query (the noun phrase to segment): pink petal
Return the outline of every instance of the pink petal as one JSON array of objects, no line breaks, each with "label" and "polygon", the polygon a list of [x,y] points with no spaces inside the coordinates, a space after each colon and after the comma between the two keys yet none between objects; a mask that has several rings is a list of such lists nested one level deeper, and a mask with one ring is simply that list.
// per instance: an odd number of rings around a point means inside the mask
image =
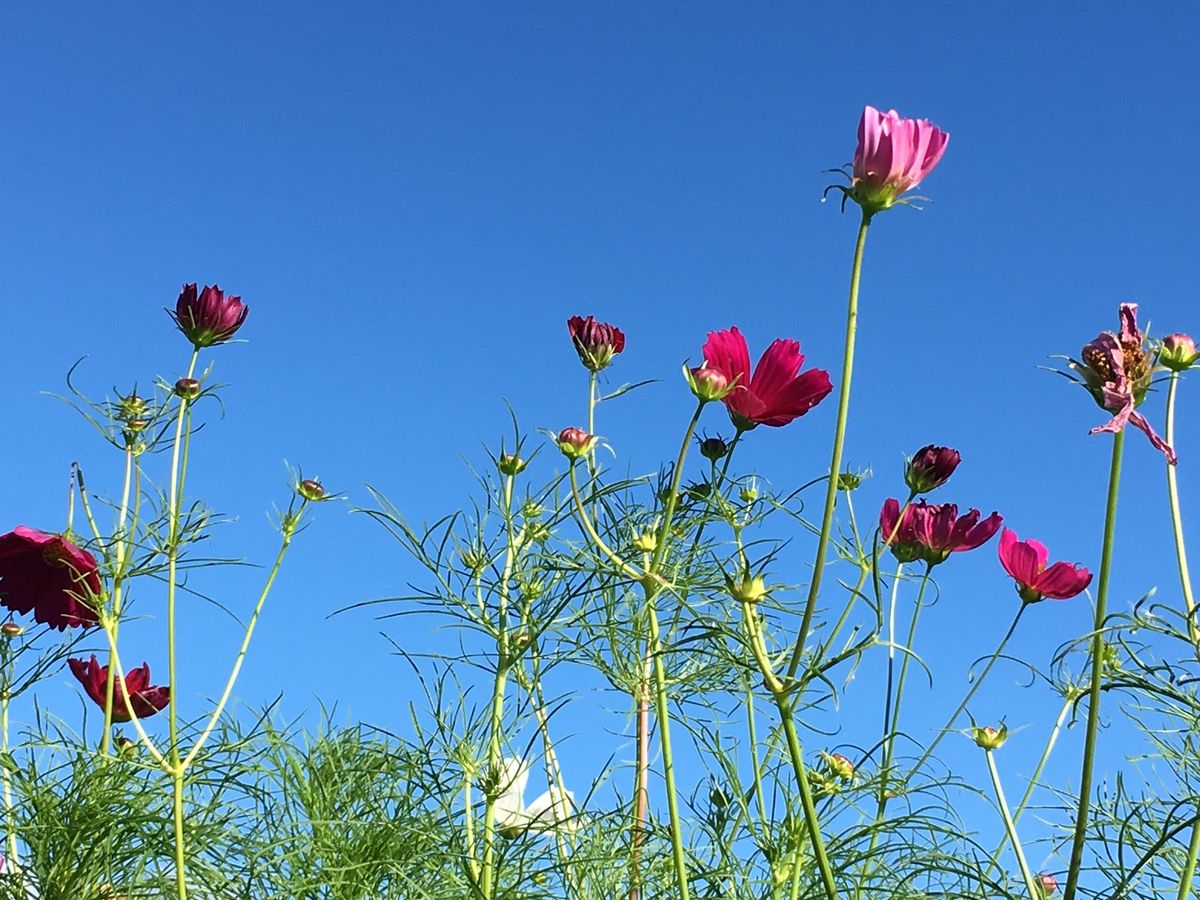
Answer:
[{"label": "pink petal", "polygon": [[706,365],[721,372],[732,382],[736,379],[738,384],[744,386],[749,386],[750,361],[747,343],[736,326],[735,326],[725,331],[710,332],[702,351]]}]

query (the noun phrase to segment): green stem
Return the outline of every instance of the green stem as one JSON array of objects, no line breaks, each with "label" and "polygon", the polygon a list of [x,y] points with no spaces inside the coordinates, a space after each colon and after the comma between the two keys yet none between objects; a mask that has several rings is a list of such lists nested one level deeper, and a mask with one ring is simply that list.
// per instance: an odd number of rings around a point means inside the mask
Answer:
[{"label": "green stem", "polygon": [[784,693],[776,693],[775,699],[786,738],[790,757],[801,795],[801,801],[813,851],[818,867],[827,900],[838,900],[838,894],[829,860],[819,831],[819,819],[803,759],[803,752],[795,724],[790,701]]},{"label": "green stem", "polygon": [[1038,886],[1029,867],[1021,844],[1017,835],[1015,823],[1009,811],[992,750],[984,750],[990,775],[999,806],[1004,822],[1007,834],[1012,843],[1019,867],[1029,895],[1029,900],[1043,900],[1043,893]]},{"label": "green stem", "polygon": [[1000,657],[1007,644],[1012,637],[1028,604],[1022,603],[1012,623],[984,668],[962,701],[948,719],[946,723],[912,769],[914,773],[919,770],[922,764],[929,759],[940,742],[950,732],[958,718],[967,707]]},{"label": "green stem", "polygon": [[[112,592],[112,627],[115,641],[119,627],[128,543],[125,531],[133,469],[133,449],[130,445],[125,452],[125,466],[122,495],[116,531],[115,562]],[[105,692],[104,714],[100,753],[105,756],[110,752],[115,690],[115,679],[113,675],[113,657],[110,652],[108,666],[108,674]]]},{"label": "green stem", "polygon": [[[590,436],[595,434],[595,411],[597,404],[597,385],[598,373],[589,369],[589,385],[587,415],[587,432]],[[587,462],[590,478],[594,479],[596,474],[595,447],[587,453]]]},{"label": "green stem", "polygon": [[895,738],[898,731],[902,700],[909,666],[913,656],[913,648],[919,615],[923,607],[924,596],[930,577],[932,566],[928,566],[919,587],[906,642],[906,651],[900,667],[900,672],[896,685],[896,692],[889,722],[885,728],[885,750],[880,782],[879,811],[881,817],[887,802],[887,785],[893,760]]},{"label": "green stem", "polygon": [[838,409],[824,509],[811,582],[794,648],[787,670],[787,679],[792,679],[798,671],[816,607],[825,565],[825,557],[831,536],[848,416],[858,314],[858,299],[864,250],[871,214],[864,211],[857,238],[852,266],[844,345],[844,351]]},{"label": "green stem", "polygon": [[12,680],[12,660],[8,644],[11,639],[4,635],[0,640],[4,641],[3,656],[3,672],[0,676],[0,762],[2,769],[3,798],[7,852],[10,863],[9,871],[15,871],[18,863],[18,846],[14,820],[11,775],[9,768],[9,706],[11,698]]},{"label": "green stem", "polygon": [[1125,432],[1121,430],[1114,435],[1110,470],[1092,642],[1090,653],[1091,677],[1089,692],[1089,704],[1080,781],[1078,806],[1066,885],[1064,889],[1064,900],[1074,900],[1079,880],[1085,846],[1099,717],[1101,687],[1104,666],[1103,657],[1104,643],[1103,634],[1115,531],[1118,491],[1123,444]]},{"label": "green stem", "polygon": [[1187,900],[1192,896],[1191,889],[1198,858],[1200,858],[1200,823],[1193,826],[1187,857],[1176,900]]},{"label": "green stem", "polygon": [[179,900],[186,900],[187,894],[187,887],[185,876],[184,811],[183,807],[184,799],[184,778],[185,774],[181,766],[177,764],[172,773],[173,801],[173,819],[175,838],[174,852],[176,873],[177,893]]}]

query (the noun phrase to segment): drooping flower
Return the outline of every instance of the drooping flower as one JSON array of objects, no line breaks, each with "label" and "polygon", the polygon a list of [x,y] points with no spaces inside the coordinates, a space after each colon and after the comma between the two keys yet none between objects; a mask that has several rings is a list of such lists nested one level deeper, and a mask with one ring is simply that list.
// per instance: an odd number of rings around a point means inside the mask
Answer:
[{"label": "drooping flower", "polygon": [[[116,680],[113,686],[113,700],[112,717],[115,722],[127,722],[132,718],[126,692],[132,700],[132,710],[140,719],[151,716],[168,705],[170,697],[169,686],[151,686],[150,681],[150,672],[148,664],[144,664],[125,673],[124,684],[126,690],[122,691],[121,680]],[[75,658],[68,659],[69,667],[88,695],[102,710],[105,706],[107,686],[109,678],[108,667],[99,664],[94,654],[88,661]]]},{"label": "drooping flower", "polygon": [[196,283],[184,285],[178,298],[173,317],[182,333],[191,341],[197,350],[227,341],[237,332],[247,317],[249,307],[237,296],[226,297],[218,285],[206,286],[198,293]]},{"label": "drooping flower", "polygon": [[1100,406],[1112,414],[1111,420],[1092,429],[1091,433],[1120,432],[1129,422],[1145,433],[1154,447],[1162,452],[1170,464],[1177,463],[1175,452],[1154,430],[1147,419],[1135,409],[1144,401],[1153,376],[1154,368],[1145,346],[1145,337],[1136,323],[1137,304],[1123,303],[1119,307],[1120,327],[1119,333],[1103,332],[1081,350],[1081,361],[1070,360],[1069,365],[1078,375]]},{"label": "drooping flower", "polygon": [[576,351],[583,365],[593,372],[598,372],[608,366],[616,355],[621,353],[625,346],[625,337],[620,329],[613,325],[597,321],[592,315],[585,317],[571,316],[567,322],[570,335]]},{"label": "drooping flower", "polygon": [[799,372],[804,360],[799,342],[791,339],[776,339],[765,351],[751,374],[749,351],[745,338],[735,326],[727,330],[710,332],[703,349],[705,368],[719,371],[735,387],[723,400],[736,427],[740,430],[749,430],[761,424],[776,427],[785,425],[812,409],[828,395],[832,388],[828,372],[818,369]]},{"label": "drooping flower", "polygon": [[42,532],[22,525],[0,537],[0,605],[19,613],[33,613],[36,621],[60,630],[75,626],[89,626],[99,621],[95,608],[102,589],[96,561],[92,555],[60,535]]},{"label": "drooping flower", "polygon": [[933,170],[944,154],[950,136],[926,119],[903,119],[894,109],[884,113],[866,105],[859,123],[858,143],[853,162],[851,186],[849,194],[867,213],[872,214],[892,206],[903,193],[914,188]]},{"label": "drooping flower", "polygon": [[901,519],[899,501],[890,497],[883,506],[880,516],[880,533],[892,550],[894,556],[901,562],[911,562],[919,559],[933,566],[945,561],[951,553],[973,550],[985,543],[998,531],[1002,523],[1002,517],[996,512],[980,521],[981,512],[973,508],[960,517],[956,503],[929,504],[922,500],[908,505]]},{"label": "drooping flower", "polygon": [[1160,345],[1159,360],[1160,364],[1173,371],[1180,372],[1192,367],[1200,358],[1195,342],[1189,335],[1181,333],[1174,333],[1163,338]]},{"label": "drooping flower", "polygon": [[1021,542],[1012,530],[1007,528],[1002,531],[998,547],[999,560],[1006,571],[1016,582],[1018,593],[1025,603],[1034,603],[1046,598],[1061,600],[1076,596],[1088,586],[1092,579],[1091,573],[1082,566],[1060,561],[1048,566],[1049,553],[1046,547],[1032,538]]},{"label": "drooping flower", "polygon": [[918,450],[906,463],[905,472],[905,482],[914,494],[927,493],[946,483],[962,460],[957,449],[928,445]]},{"label": "drooping flower", "polygon": [[570,830],[574,816],[574,795],[570,790],[560,791],[557,786],[539,795],[526,806],[524,796],[529,777],[529,762],[513,757],[507,757],[502,761],[499,785],[500,791],[494,802],[495,818],[498,830],[508,837],[531,831],[538,832]]}]

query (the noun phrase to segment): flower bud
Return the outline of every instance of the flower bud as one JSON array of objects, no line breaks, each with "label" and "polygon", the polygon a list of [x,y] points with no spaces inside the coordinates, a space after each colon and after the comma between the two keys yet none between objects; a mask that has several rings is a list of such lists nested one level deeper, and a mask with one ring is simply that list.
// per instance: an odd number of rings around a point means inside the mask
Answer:
[{"label": "flower bud", "polygon": [[831,773],[844,781],[852,781],[855,775],[855,768],[852,762],[846,757],[839,753],[822,754]]},{"label": "flower bud", "polygon": [[756,481],[753,480],[740,489],[739,494],[740,499],[745,503],[750,504],[755,502],[760,496]]},{"label": "flower bud", "polygon": [[0,625],[0,634],[7,638],[12,638],[20,636],[24,630],[22,626],[15,622],[9,621]]},{"label": "flower bud", "polygon": [[1174,333],[1163,338],[1158,359],[1159,363],[1172,371],[1181,372],[1191,367],[1200,357],[1194,341],[1189,335],[1181,333]]},{"label": "flower bud", "polygon": [[755,604],[767,596],[769,591],[763,576],[746,573],[739,583],[735,581],[727,575],[725,577],[727,589],[734,600],[743,603]]},{"label": "flower bud", "polygon": [[724,457],[728,452],[729,448],[725,441],[719,436],[707,437],[700,441],[699,447],[702,456],[714,462],[718,461]]},{"label": "flower bud", "polygon": [[175,394],[180,397],[187,400],[194,400],[200,395],[202,387],[199,380],[192,378],[181,378],[175,383],[174,390]]},{"label": "flower bud", "polygon": [[315,502],[325,499],[326,492],[320,481],[315,479],[306,479],[301,481],[297,487],[297,491],[304,500]]},{"label": "flower bud", "polygon": [[124,735],[120,735],[115,738],[114,743],[115,747],[119,754],[124,755],[129,755],[136,751],[137,747],[136,743],[132,740]]},{"label": "flower bud", "polygon": [[[149,408],[148,402],[133,392],[128,395],[120,398],[117,405],[117,418],[121,421],[127,423],[132,427],[134,421],[142,420]],[[142,427],[146,427],[144,421]]]},{"label": "flower bud", "polygon": [[708,499],[712,492],[712,486],[710,482],[706,481],[697,481],[689,484],[685,486],[684,491],[689,498],[694,501],[703,501]]},{"label": "flower bud", "polygon": [[205,286],[199,293],[195,283],[184,285],[179,296],[173,316],[178,327],[197,350],[227,341],[239,330],[248,313],[248,308],[237,295],[227,297],[217,285]]},{"label": "flower bud", "polygon": [[1047,873],[1039,873],[1034,879],[1037,886],[1042,893],[1042,898],[1048,898],[1057,892],[1058,888],[1058,883],[1054,875]]},{"label": "flower bud", "polygon": [[587,456],[595,446],[598,441],[597,437],[578,427],[569,427],[563,429],[557,437],[556,442],[563,454],[574,462]]},{"label": "flower bud", "polygon": [[961,461],[961,457],[958,451],[952,448],[928,445],[918,450],[906,463],[904,476],[906,484],[915,495],[929,492],[944,484],[951,476]]},{"label": "flower bud", "polygon": [[999,730],[990,726],[972,728],[972,737],[978,746],[988,751],[1000,749],[1007,740],[1008,732],[1006,725],[1002,725]]},{"label": "flower bud", "polygon": [[657,536],[651,531],[647,531],[640,533],[635,533],[633,540],[633,544],[634,548],[644,553],[652,554],[657,550],[658,544]]},{"label": "flower bud", "polygon": [[684,374],[691,390],[696,397],[704,403],[722,400],[731,393],[734,388],[725,374],[716,369],[705,367],[688,368],[684,366]]},{"label": "flower bud", "polygon": [[527,466],[527,461],[514,454],[502,453],[497,460],[496,464],[499,471],[504,475],[512,477],[521,473]]},{"label": "flower bud", "polygon": [[625,346],[625,338],[620,329],[613,325],[597,321],[594,317],[589,315],[586,319],[579,316],[572,316],[567,323],[572,342],[583,365],[592,372],[598,372],[608,366],[616,355],[622,352]]},{"label": "flower bud", "polygon": [[860,473],[846,471],[838,474],[838,489],[845,491],[852,491],[861,486],[864,476]]}]

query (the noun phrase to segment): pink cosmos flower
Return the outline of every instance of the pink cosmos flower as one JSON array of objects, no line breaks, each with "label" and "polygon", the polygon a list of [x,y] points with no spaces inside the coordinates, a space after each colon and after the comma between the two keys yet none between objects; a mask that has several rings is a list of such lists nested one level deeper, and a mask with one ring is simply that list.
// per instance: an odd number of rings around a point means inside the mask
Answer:
[{"label": "pink cosmos flower", "polygon": [[981,511],[972,508],[960,518],[956,504],[929,504],[923,500],[908,505],[901,521],[899,500],[890,497],[883,506],[880,516],[880,532],[884,540],[888,542],[894,556],[901,562],[910,562],[920,559],[932,566],[945,561],[951,553],[973,550],[985,543],[1000,529],[1003,517],[994,512],[980,522]]},{"label": "pink cosmos flower", "polygon": [[1025,603],[1034,603],[1046,598],[1061,600],[1076,596],[1088,586],[1092,579],[1091,573],[1082,566],[1060,561],[1047,566],[1049,556],[1047,548],[1035,539],[1020,541],[1012,530],[1006,528],[1001,535],[998,550],[1000,562],[1008,574],[1016,580],[1018,593]]},{"label": "pink cosmos flower", "polygon": [[239,329],[248,315],[248,308],[237,295],[227,297],[217,285],[206,286],[198,294],[197,284],[184,284],[179,296],[173,317],[182,333],[199,349],[228,341]]},{"label": "pink cosmos flower", "polygon": [[927,493],[946,483],[962,460],[957,449],[928,445],[918,450],[907,462],[905,469],[905,483],[916,494]]},{"label": "pink cosmos flower", "polygon": [[748,347],[744,337],[735,326],[723,331],[710,332],[703,348],[704,368],[719,371],[734,388],[723,400],[736,427],[744,432],[762,424],[775,427],[786,425],[814,407],[829,394],[832,388],[828,372],[814,368],[800,374],[804,359],[799,342],[791,339],[776,339],[762,355],[752,375]]},{"label": "pink cosmos flower", "polygon": [[873,213],[892,206],[900,195],[916,186],[933,170],[944,154],[950,135],[925,119],[904,119],[893,109],[884,114],[870,106],[866,106],[861,117],[858,132],[858,144],[853,163],[850,196],[868,212]]},{"label": "pink cosmos flower", "polygon": [[[170,696],[169,686],[151,686],[149,665],[145,664],[126,673],[123,680],[125,688],[132,700],[132,709],[139,719],[151,716],[168,705]],[[108,680],[108,667],[100,665],[93,654],[88,662],[74,657],[67,660],[73,674],[81,684],[89,697],[103,709],[105,705]],[[112,717],[115,722],[128,722],[132,717],[127,698],[120,681],[114,683]]]},{"label": "pink cosmos flower", "polygon": [[1121,326],[1119,333],[1103,332],[1081,350],[1081,362],[1070,360],[1070,367],[1077,372],[1100,406],[1113,414],[1111,420],[1090,430],[1092,434],[1103,432],[1120,432],[1128,422],[1143,431],[1154,447],[1162,452],[1171,465],[1177,462],[1176,453],[1154,430],[1147,419],[1135,410],[1144,400],[1153,375],[1153,365],[1145,350],[1145,338],[1136,323],[1137,304],[1124,303],[1118,308]]},{"label": "pink cosmos flower", "polygon": [[36,621],[60,630],[75,626],[88,626],[96,623],[98,618],[93,606],[102,589],[95,558],[60,535],[47,533],[19,525],[14,531],[0,536],[0,605],[19,613],[33,612]]},{"label": "pink cosmos flower", "polygon": [[623,352],[625,345],[625,337],[620,329],[613,325],[597,321],[592,315],[585,317],[573,316],[567,322],[570,335],[577,353],[583,365],[591,371],[597,372],[605,368],[611,363],[614,356]]}]

